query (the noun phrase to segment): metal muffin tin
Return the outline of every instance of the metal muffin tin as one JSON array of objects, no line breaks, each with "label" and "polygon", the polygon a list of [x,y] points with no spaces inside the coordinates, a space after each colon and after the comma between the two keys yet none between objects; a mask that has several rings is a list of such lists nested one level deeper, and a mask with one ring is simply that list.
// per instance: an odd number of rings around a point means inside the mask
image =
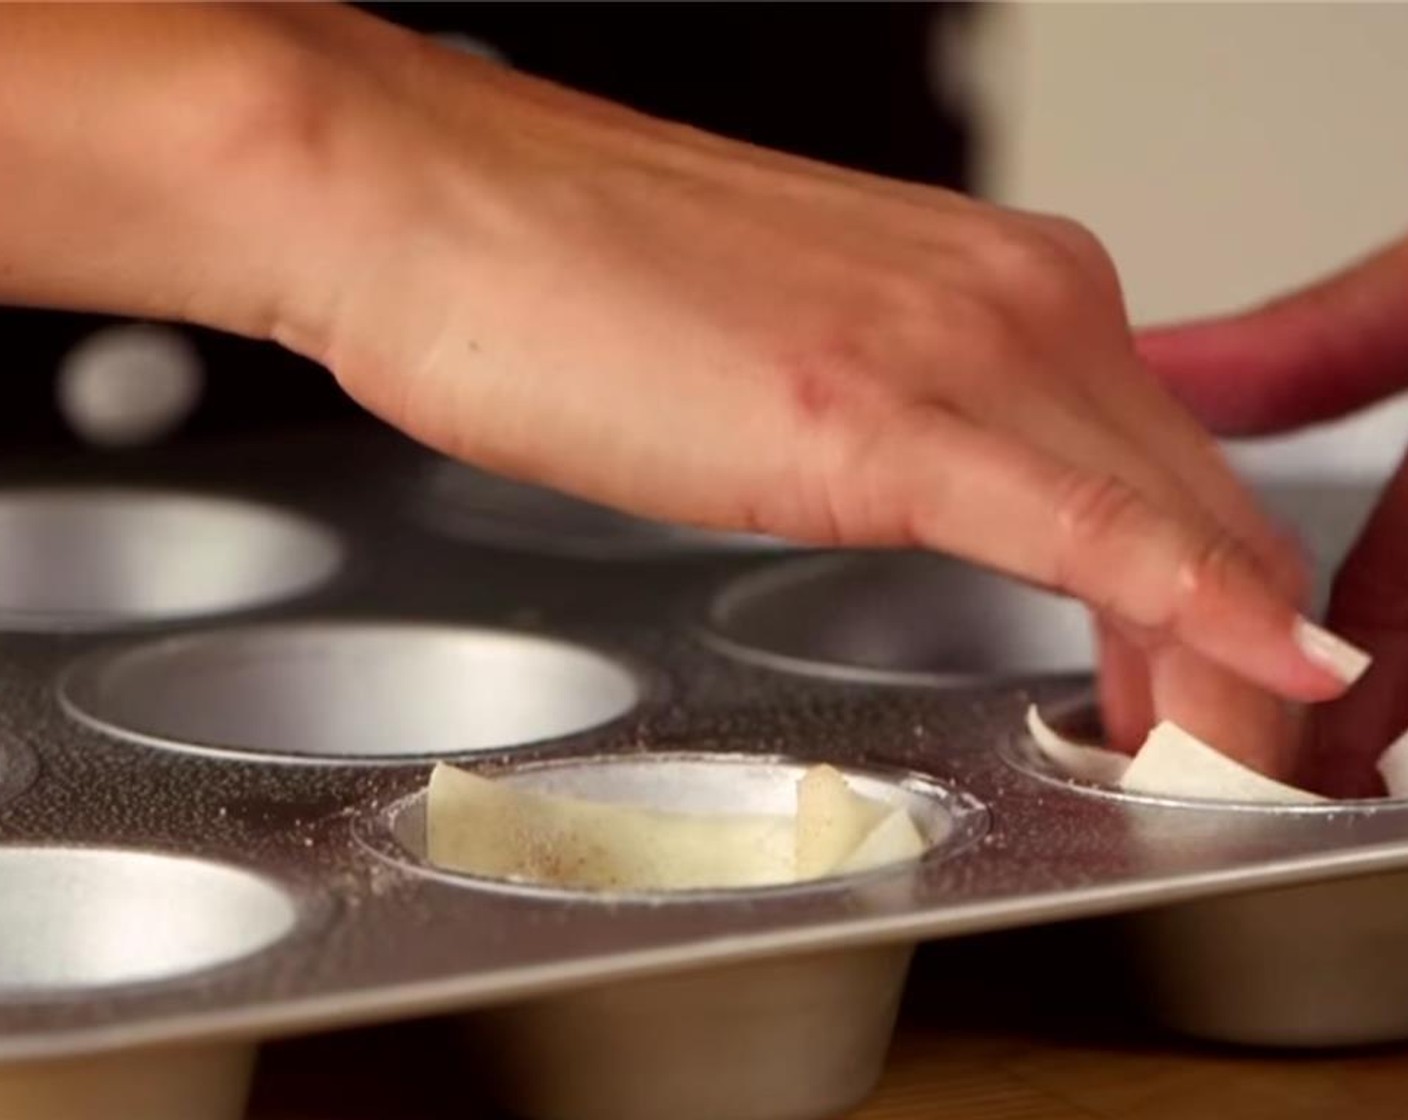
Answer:
[{"label": "metal muffin tin", "polygon": [[642,688],[629,668],[589,649],[548,638],[493,629],[413,623],[319,621],[231,627],[155,639],[77,662],[59,681],[59,701],[77,719],[114,736],[178,750],[349,761],[400,760],[505,749],[587,731],[618,719],[637,705]]},{"label": "metal muffin tin", "polygon": [[[464,1015],[472,1046],[494,1057],[488,1087],[529,1117],[735,1116],[740,1120],[797,1120],[834,1114],[862,1096],[879,1068],[910,950],[918,941],[1086,915],[1183,912],[1268,891],[1331,899],[1365,877],[1408,868],[1408,803],[1386,802],[1275,810],[1166,803],[1079,787],[1024,763],[1020,719],[1026,703],[1065,701],[1086,687],[1077,663],[1026,661],[1040,613],[966,668],[919,663],[890,679],[801,629],[789,636],[785,663],[752,656],[719,633],[717,603],[766,598],[767,568],[813,560],[689,551],[613,563],[468,543],[424,524],[424,455],[397,438],[339,431],[278,441],[214,445],[96,463],[27,463],[3,480],[13,489],[119,483],[126,493],[169,488],[279,510],[336,541],[342,563],[298,598],[217,601],[201,618],[113,617],[122,632],[13,632],[0,650],[0,868],[71,858],[187,871],[205,887],[155,889],[168,910],[137,925],[191,951],[154,976],[109,915],[109,888],[72,891],[74,922],[96,957],[65,943],[61,909],[26,928],[9,901],[0,911],[0,943],[24,972],[0,978],[0,1116],[52,1116],[28,1103],[84,1075],[118,1093],[134,1076],[168,1095],[142,1117],[221,1120],[238,1115],[251,1047],[261,1039],[342,1025],[442,1013]],[[432,757],[450,757],[516,781],[565,780],[650,801],[708,794],[746,801],[757,773],[776,799],[798,764],[824,760],[942,808],[955,829],[922,861],[830,882],[672,898],[586,897],[517,889],[427,870],[416,857],[414,807]],[[928,632],[984,626],[981,595],[1007,596],[1007,587],[950,565],[920,600],[888,615],[898,648],[923,648]],[[1306,1043],[1408,1035],[1408,1005],[1392,994],[1408,973],[1390,954],[1378,959],[1398,1015],[1301,1035]],[[819,617],[861,618],[838,589],[812,604]],[[167,541],[179,556],[201,554],[195,523]],[[229,916],[228,943],[201,924],[211,905]],[[139,911],[150,889],[139,876],[119,893]],[[669,779],[674,768],[715,767],[708,781]],[[872,575],[851,589],[869,603],[885,600]],[[372,668],[343,662],[369,634]],[[111,1115],[75,1103],[65,1120]],[[1075,640],[1061,622],[1049,650]]]},{"label": "metal muffin tin", "polygon": [[15,489],[0,496],[0,590],[0,627],[6,630],[93,630],[211,615],[255,607],[297,596],[331,579],[342,561],[337,540],[313,523],[271,506],[175,491],[72,487]]},{"label": "metal muffin tin", "polygon": [[709,601],[703,626],[704,639],[723,652],[761,666],[850,682],[929,685],[992,684],[998,681],[1089,671],[1094,663],[1093,637],[1086,610],[1077,603],[937,554],[875,552],[812,556],[763,567],[726,585]]}]

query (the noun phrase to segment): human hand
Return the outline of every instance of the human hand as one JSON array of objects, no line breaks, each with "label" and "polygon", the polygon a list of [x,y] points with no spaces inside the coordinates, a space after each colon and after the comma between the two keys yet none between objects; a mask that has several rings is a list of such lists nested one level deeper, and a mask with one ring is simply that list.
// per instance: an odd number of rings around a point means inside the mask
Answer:
[{"label": "human hand", "polygon": [[355,237],[312,255],[335,263],[287,301],[280,337],[329,366],[353,397],[418,438],[457,457],[649,516],[827,545],[928,547],[954,553],[1083,598],[1100,613],[1114,738],[1137,741],[1155,716],[1169,717],[1268,770],[1285,735],[1279,706],[1264,689],[1306,701],[1336,696],[1345,683],[1297,642],[1298,561],[1234,479],[1211,440],[1138,365],[1111,262],[1090,234],[1067,222],[1001,210],[943,191],[882,180],[767,152],[651,119],[362,23],[357,80],[341,87],[350,108],[327,126],[346,146],[340,182],[363,184],[340,217]]},{"label": "human hand", "polygon": [[[1237,435],[1271,433],[1342,415],[1408,387],[1408,243],[1397,243],[1329,280],[1242,316],[1148,332],[1139,338],[1139,351],[1179,397],[1218,431]],[[1341,699],[1317,708],[1307,726],[1302,782],[1338,797],[1382,794],[1382,783],[1373,766],[1379,754],[1408,727],[1408,465],[1406,456],[1357,542],[1337,573],[1329,610],[1329,625],[1373,654],[1374,663],[1361,682]]]},{"label": "human hand", "polygon": [[1233,753],[1271,767],[1279,713],[1266,690],[1303,701],[1337,696],[1361,666],[1355,653],[1298,620],[1296,561],[1229,472],[1212,441],[1138,363],[1109,258],[1090,235],[1074,225],[751,148],[634,113],[436,46],[346,7],[23,7],[0,12],[0,118],[9,170],[26,181],[0,217],[0,297],[194,320],[279,341],[327,365],[353,396],[418,439],[484,466],[646,515],[836,546],[919,546],[952,552],[1089,601],[1102,618],[1107,709],[1116,741],[1137,741],[1155,715],[1174,719]]}]

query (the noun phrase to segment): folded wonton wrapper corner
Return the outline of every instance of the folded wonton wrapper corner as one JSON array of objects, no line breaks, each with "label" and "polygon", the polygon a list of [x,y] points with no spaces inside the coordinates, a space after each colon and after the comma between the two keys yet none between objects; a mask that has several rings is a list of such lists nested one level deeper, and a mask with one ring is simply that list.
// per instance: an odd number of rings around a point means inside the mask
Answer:
[{"label": "folded wonton wrapper corner", "polygon": [[799,783],[796,816],[687,813],[595,802],[526,790],[441,764],[432,773],[426,799],[427,858],[437,866],[478,875],[560,887],[606,891],[667,891],[754,887],[856,872],[921,856],[926,843],[907,813],[857,795],[833,767],[812,767]]},{"label": "folded wonton wrapper corner", "polygon": [[886,814],[885,806],[852,793],[840,771],[825,765],[810,768],[798,782],[795,840],[795,871],[798,878],[811,878],[828,874],[843,862],[861,843]]},{"label": "folded wonton wrapper corner", "polygon": [[1107,785],[1118,785],[1132,761],[1130,756],[1102,747],[1066,739],[1045,723],[1036,706],[1032,704],[1027,711],[1026,721],[1029,732],[1043,755],[1065,775],[1076,780]]}]

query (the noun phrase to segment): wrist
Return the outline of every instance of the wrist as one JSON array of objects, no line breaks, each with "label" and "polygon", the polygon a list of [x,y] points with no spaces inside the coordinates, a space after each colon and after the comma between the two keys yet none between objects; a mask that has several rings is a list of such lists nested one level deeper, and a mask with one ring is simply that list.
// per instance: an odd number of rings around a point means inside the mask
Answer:
[{"label": "wrist", "polygon": [[291,286],[291,272],[311,232],[307,164],[322,108],[317,69],[291,24],[271,10],[194,6],[88,8],[59,6],[0,11],[0,145],[21,189],[10,193],[0,214],[0,300],[156,318],[183,318],[249,334],[267,334]]},{"label": "wrist", "polygon": [[254,9],[242,47],[194,79],[192,96],[207,127],[185,147],[183,162],[168,184],[183,201],[198,232],[191,243],[197,275],[181,314],[187,319],[248,336],[294,343],[312,335],[334,278],[349,268],[351,208],[346,201],[359,191],[358,169],[350,165],[348,88],[343,66],[322,51],[298,21],[272,9]]}]

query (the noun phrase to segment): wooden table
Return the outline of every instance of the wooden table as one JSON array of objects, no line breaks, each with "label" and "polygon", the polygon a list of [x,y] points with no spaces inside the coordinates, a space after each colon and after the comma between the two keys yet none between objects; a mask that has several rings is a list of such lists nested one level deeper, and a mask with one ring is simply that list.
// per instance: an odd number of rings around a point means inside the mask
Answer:
[{"label": "wooden table", "polygon": [[[847,1120],[1403,1120],[1408,1117],[1408,1046],[1326,1054],[1265,1053],[1184,1042],[1143,1023],[1121,990],[1104,981],[1079,925],[928,947],[920,955],[886,1074],[874,1098]],[[274,1044],[266,1048],[249,1120],[494,1120],[464,1100],[462,1062],[435,1024],[416,1023]]]}]

